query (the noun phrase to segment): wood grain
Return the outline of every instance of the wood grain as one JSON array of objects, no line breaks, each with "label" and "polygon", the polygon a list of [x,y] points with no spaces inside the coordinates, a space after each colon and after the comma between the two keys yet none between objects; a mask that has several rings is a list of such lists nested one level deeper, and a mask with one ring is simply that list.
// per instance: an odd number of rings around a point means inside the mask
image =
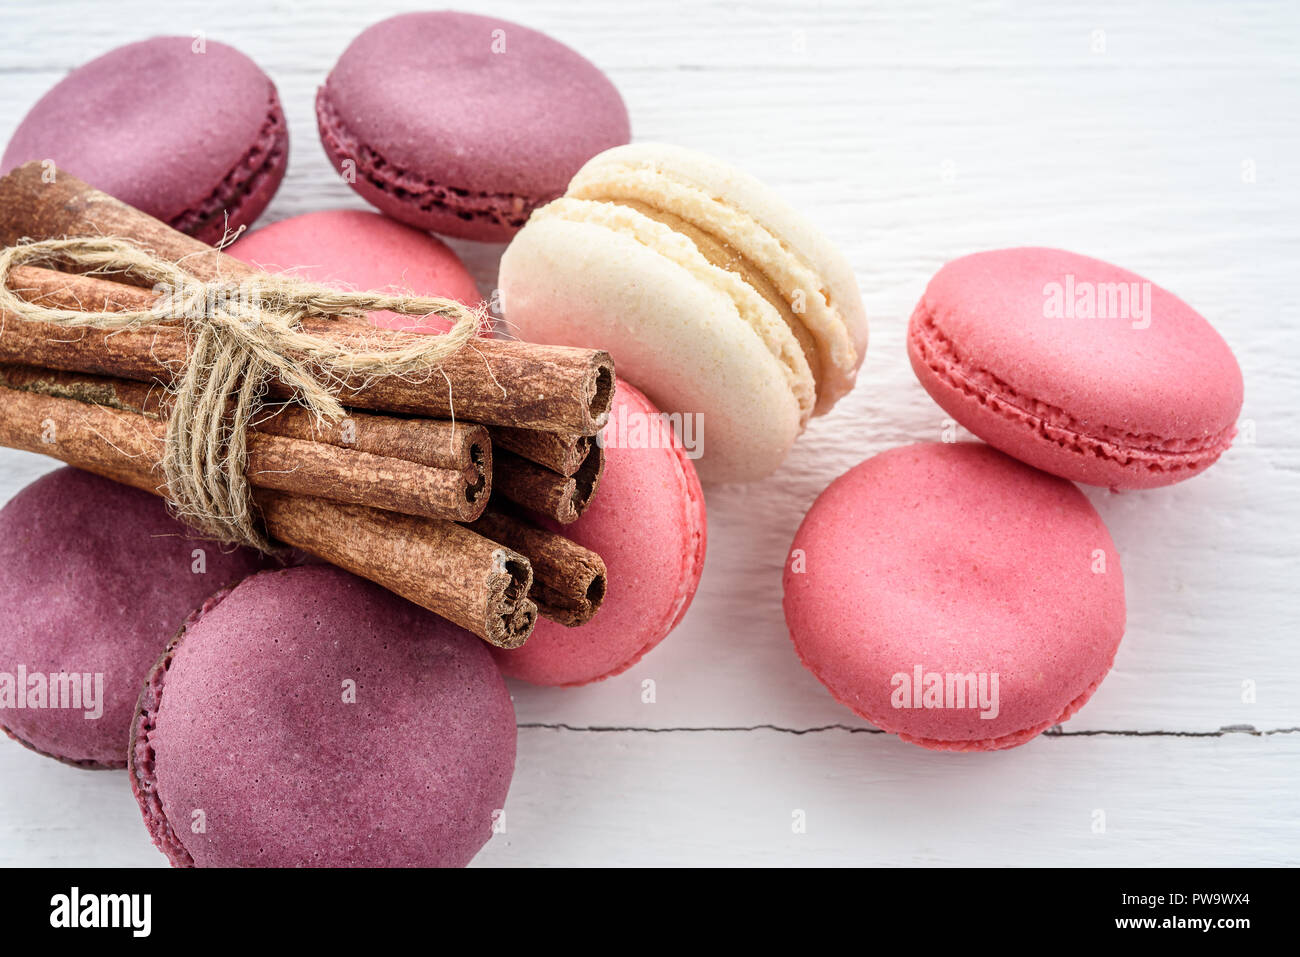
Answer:
[{"label": "wood grain", "polygon": [[[858,271],[873,336],[858,388],[805,434],[781,472],[759,485],[708,489],[709,554],[700,592],[679,630],[627,674],[585,689],[511,687],[523,724],[660,731],[523,730],[505,834],[490,843],[479,863],[985,863],[1296,864],[1300,710],[1296,542],[1300,539],[1300,306],[1292,293],[1300,248],[1300,74],[1293,51],[1300,9],[1280,3],[1070,2],[1050,4],[889,2],[609,4],[504,1],[469,6],[549,31],[607,70],[626,98],[637,139],[676,142],[732,159],[778,188],[835,239]],[[1006,755],[935,756],[867,732],[797,663],[779,607],[781,563],[803,512],[830,480],[868,455],[905,442],[940,438],[946,417],[917,384],[904,353],[904,324],[930,275],[946,260],[977,249],[1026,244],[1056,245],[1118,262],[1175,291],[1218,326],[1242,363],[1250,434],[1202,477],[1172,488],[1118,495],[1089,490],[1120,548],[1130,620],[1114,671],[1067,730],[1101,735],[1042,739]],[[289,119],[292,150],[288,176],[263,222],[324,208],[365,205],[331,173],[315,134],[312,94],[350,38],[400,4],[253,2],[96,5],[19,0],[7,6],[0,90],[0,138],[64,71],[118,43],[156,33],[204,30],[252,55],[276,79]],[[80,775],[12,747],[0,747],[0,863],[157,863],[121,777]],[[0,454],[0,501],[49,467],[34,456]],[[501,247],[452,241],[490,297]],[[791,838],[790,810],[808,809],[809,834]],[[1109,836],[1091,835],[1093,808],[1108,808]],[[1278,732],[1264,737],[1218,731],[1235,724]],[[768,725],[798,731],[681,730]],[[654,681],[656,705],[642,704],[644,681]],[[1255,704],[1243,701],[1243,682],[1254,682]]]}]

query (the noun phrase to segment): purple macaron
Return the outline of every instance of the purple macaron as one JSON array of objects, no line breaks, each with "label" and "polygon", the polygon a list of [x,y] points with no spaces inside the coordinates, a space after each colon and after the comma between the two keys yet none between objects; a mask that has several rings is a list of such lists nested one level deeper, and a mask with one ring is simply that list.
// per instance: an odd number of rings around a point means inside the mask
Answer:
[{"label": "purple macaron", "polygon": [[71,72],[38,101],[15,131],[0,163],[0,174],[30,161],[50,162],[107,193],[205,242],[217,242],[227,230],[252,224],[271,201],[287,166],[288,138],[286,123],[273,82],[252,60],[226,44],[183,37],[157,37],[115,49]]},{"label": "purple macaron", "polygon": [[207,597],[265,565],[257,553],[245,549],[227,550],[197,538],[169,515],[162,499],[73,468],[60,468],[26,487],[0,511],[0,727],[15,739],[40,753],[87,768],[125,768],[129,734],[142,681],[183,622]]},{"label": "purple macaron", "polygon": [[317,94],[317,114],[322,143],[336,169],[364,199],[395,218],[424,229],[474,240],[505,242],[524,224],[532,210],[561,195],[574,174],[591,156],[630,140],[629,118],[622,99],[607,77],[581,55],[543,34],[510,22],[455,11],[402,14],[369,27],[349,45]]},{"label": "purple macaron", "polygon": [[515,761],[516,723],[510,698],[484,642],[370,582],[330,566],[306,566],[254,575],[206,604],[173,642],[144,685],[131,741],[131,783],[154,841],[175,866],[464,866],[490,838],[508,791]]}]

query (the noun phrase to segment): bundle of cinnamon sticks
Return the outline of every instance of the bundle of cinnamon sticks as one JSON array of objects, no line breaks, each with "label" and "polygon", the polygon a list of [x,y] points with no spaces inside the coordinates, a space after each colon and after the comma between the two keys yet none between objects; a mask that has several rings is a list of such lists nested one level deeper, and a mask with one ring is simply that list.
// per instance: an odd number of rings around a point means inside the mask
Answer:
[{"label": "bundle of cinnamon sticks", "polygon": [[[571,626],[591,620],[605,594],[605,569],[600,557],[553,530],[580,517],[596,491],[605,459],[595,436],[608,418],[614,389],[613,365],[606,352],[483,338],[450,357],[430,381],[375,377],[342,383],[337,397],[349,410],[342,421],[321,422],[291,402],[291,391],[272,381],[272,396],[247,437],[247,477],[264,524],[272,537],[376,582],[502,647],[518,647],[529,637],[538,614]],[[180,316],[125,330],[59,327],[0,312],[0,444],[40,453],[156,494],[168,494],[160,470],[170,406],[169,386],[185,369],[187,330]],[[258,271],[59,171],[50,181],[40,164],[30,163],[0,179],[0,246],[53,237],[115,236],[128,238],[204,282],[257,276]],[[8,287],[29,303],[90,312],[149,309],[161,295],[122,277],[19,265],[9,276]],[[303,329],[347,344],[408,337],[353,318],[305,319]]]}]

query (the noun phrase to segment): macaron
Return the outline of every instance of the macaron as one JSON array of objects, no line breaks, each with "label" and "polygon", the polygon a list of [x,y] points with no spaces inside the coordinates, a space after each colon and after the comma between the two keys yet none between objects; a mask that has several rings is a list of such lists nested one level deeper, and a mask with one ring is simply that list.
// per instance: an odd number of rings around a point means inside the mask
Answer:
[{"label": "macaron", "polygon": [[516,727],[512,703],[483,641],[377,586],[331,566],[305,566],[255,575],[205,604],[168,648],[143,687],[131,741],[130,782],[153,840],[175,866],[224,867],[465,866],[489,838],[508,791],[515,759]]},{"label": "macaron", "polygon": [[284,175],[288,156],[288,129],[273,82],[250,58],[224,43],[187,37],[157,37],[120,47],[72,71],[39,100],[16,129],[0,162],[0,173],[30,161],[48,161],[97,188],[205,242],[215,243],[228,231],[252,224],[271,201]]},{"label": "macaron", "polygon": [[854,272],[831,243],[764,184],[718,159],[675,146],[638,144],[609,150],[587,163],[572,180],[564,197],[538,210],[503,254],[499,280],[505,317],[518,337],[543,343],[602,348],[611,351],[621,376],[639,388],[664,412],[703,416],[708,446],[697,464],[703,482],[750,481],[774,472],[811,417],[826,412],[852,387],[867,346],[867,323]]},{"label": "macaron", "polygon": [[1243,401],[1242,375],[1230,348],[1206,319],[1173,294],[1129,270],[1071,252],[1042,248],[1017,248],[975,253],[947,263],[930,281],[910,320],[907,353],[924,388],[957,422],[988,443],[1029,464],[1073,481],[1118,489],[1143,489],[1173,484],[1205,471],[1230,445]]},{"label": "macaron", "polygon": [[224,549],[202,539],[170,517],[162,499],[74,468],[58,468],[20,491],[0,512],[0,728],[28,748],[64,762],[88,768],[125,768],[129,734],[141,682],[186,617],[210,595],[266,565],[251,549]]},{"label": "macaron", "polygon": [[491,649],[503,673],[538,685],[581,685],[624,672],[664,639],[683,618],[696,591],[703,568],[707,537],[706,508],[688,447],[678,439],[671,425],[641,393],[621,380],[617,383],[610,419],[601,434],[607,459],[599,490],[585,513],[575,522],[555,529],[603,557],[607,572],[607,589],[602,606],[589,623],[571,628],[541,618],[525,645],[513,650]]},{"label": "macaron", "polygon": [[508,240],[536,208],[560,195],[571,177],[589,157],[630,139],[628,113],[618,92],[602,72],[576,52],[541,33],[504,20],[449,11],[401,14],[369,27],[349,45],[317,93],[316,108],[321,141],[336,170],[366,200],[389,215],[420,228],[469,239],[497,242]]},{"label": "macaron", "polygon": [[840,702],[882,729],[928,749],[958,751],[994,750],[1017,746],[1070,717],[1087,702],[1111,666],[1125,627],[1124,585],[1119,557],[1101,518],[1076,485],[1029,467],[981,443],[923,443],[895,448],[870,458],[835,480],[817,499],[797,531],[784,574],[784,611],[790,634],[802,662]]},{"label": "macaron", "polygon": [[[476,284],[461,260],[446,244],[431,235],[374,212],[341,209],[309,213],[279,221],[244,235],[226,250],[243,261],[271,272],[289,272],[301,278],[358,290],[392,291],[450,298],[474,307],[480,300]],[[371,322],[387,328],[447,330],[449,323],[440,317],[411,317],[389,312],[370,313]]]}]

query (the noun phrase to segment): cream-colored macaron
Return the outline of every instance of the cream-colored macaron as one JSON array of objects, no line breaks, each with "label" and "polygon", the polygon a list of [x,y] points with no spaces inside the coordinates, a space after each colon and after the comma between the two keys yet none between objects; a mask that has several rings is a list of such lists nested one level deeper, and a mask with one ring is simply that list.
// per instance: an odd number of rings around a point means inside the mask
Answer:
[{"label": "cream-colored macaron", "polygon": [[852,387],[867,346],[867,324],[856,279],[845,259],[822,235],[760,181],[711,156],[664,144],[636,144],[612,149],[593,157],[574,177],[565,196],[536,211],[503,254],[499,281],[503,310],[510,330],[521,338],[544,343],[604,348],[613,355],[618,374],[643,391],[665,413],[699,414],[702,427],[699,475],[706,482],[749,481],[775,471],[811,416],[824,413]]}]

